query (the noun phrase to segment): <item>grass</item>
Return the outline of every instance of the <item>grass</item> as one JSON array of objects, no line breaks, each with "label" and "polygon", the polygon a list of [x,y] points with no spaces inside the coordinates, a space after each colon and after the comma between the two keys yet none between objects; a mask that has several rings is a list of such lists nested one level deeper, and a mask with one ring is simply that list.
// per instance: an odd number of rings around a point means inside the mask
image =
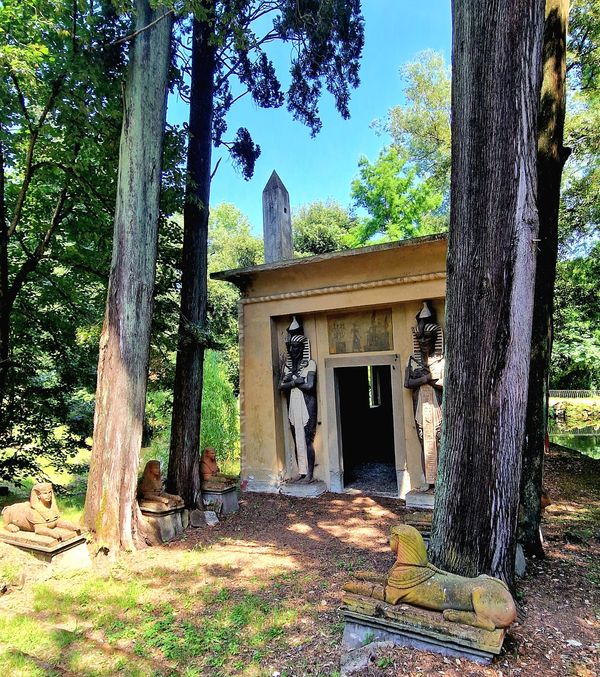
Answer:
[{"label": "grass", "polygon": [[9,675],[57,675],[66,670],[82,676],[137,675],[149,676],[193,675],[266,674],[263,663],[271,653],[285,645],[287,629],[297,623],[298,611],[279,598],[272,599],[273,584],[283,585],[282,593],[306,585],[296,577],[276,573],[268,580],[246,581],[245,585],[233,584],[222,576],[212,585],[206,585],[207,572],[204,568],[213,558],[209,547],[204,549],[173,553],[168,563],[154,564],[153,558],[147,558],[142,569],[131,568],[121,561],[102,575],[98,572],[56,575],[51,582],[36,584],[33,590],[33,611],[0,617],[0,670]]}]

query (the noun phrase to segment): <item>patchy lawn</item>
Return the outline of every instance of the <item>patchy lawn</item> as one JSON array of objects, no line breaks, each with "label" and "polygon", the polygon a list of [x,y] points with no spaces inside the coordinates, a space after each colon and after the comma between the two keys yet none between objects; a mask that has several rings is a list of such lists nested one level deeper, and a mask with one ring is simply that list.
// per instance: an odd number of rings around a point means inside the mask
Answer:
[{"label": "patchy lawn", "polygon": [[[91,572],[52,574],[41,564],[30,565],[25,583],[19,573],[25,558],[0,545],[0,575],[9,585],[9,592],[0,597],[0,667],[5,675],[162,675],[338,675],[343,620],[338,610],[343,582],[356,569],[386,570],[394,560],[387,543],[388,527],[403,520],[415,521],[420,515],[405,512],[396,500],[329,494],[313,501],[266,495],[247,494],[242,497],[240,513],[210,529],[188,530],[180,541],[123,556],[117,564],[98,563]],[[547,461],[546,488],[553,502],[544,519],[548,559],[529,564],[528,574],[519,587],[520,623],[512,628],[502,656],[491,667],[400,648],[381,653],[362,675],[545,675],[590,677],[598,673],[600,650],[600,463],[553,446]]]}]

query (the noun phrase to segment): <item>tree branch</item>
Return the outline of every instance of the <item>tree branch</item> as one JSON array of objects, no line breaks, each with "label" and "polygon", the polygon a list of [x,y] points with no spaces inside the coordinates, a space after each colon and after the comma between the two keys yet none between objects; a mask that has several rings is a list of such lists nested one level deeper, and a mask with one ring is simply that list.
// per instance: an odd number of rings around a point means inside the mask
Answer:
[{"label": "tree branch", "polygon": [[116,41],[115,41],[104,46],[116,46],[132,40],[137,36],[154,26],[164,19],[171,15],[175,13],[175,9],[171,9],[156,19],[140,29]]}]

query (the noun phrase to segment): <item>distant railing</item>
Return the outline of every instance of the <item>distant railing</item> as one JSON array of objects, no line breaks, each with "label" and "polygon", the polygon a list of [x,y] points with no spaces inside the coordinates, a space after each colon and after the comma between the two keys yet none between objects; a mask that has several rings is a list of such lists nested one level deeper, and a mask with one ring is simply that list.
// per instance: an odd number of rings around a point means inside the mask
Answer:
[{"label": "distant railing", "polygon": [[574,398],[583,399],[596,398],[600,398],[600,390],[549,390],[549,398],[568,399]]}]

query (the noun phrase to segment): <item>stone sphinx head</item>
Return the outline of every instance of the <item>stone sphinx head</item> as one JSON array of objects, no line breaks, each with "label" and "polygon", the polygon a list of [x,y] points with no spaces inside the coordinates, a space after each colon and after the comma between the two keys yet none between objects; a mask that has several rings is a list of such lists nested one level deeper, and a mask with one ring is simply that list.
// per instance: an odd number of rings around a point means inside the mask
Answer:
[{"label": "stone sphinx head", "polygon": [[32,486],[30,497],[30,507],[48,519],[58,518],[58,509],[53,491],[53,487],[51,483],[38,483]]},{"label": "stone sphinx head", "polygon": [[151,460],[146,463],[144,470],[140,487],[142,492],[159,490],[162,488],[161,473],[161,466],[159,460]]},{"label": "stone sphinx head", "polygon": [[204,479],[208,479],[219,472],[219,467],[216,460],[216,453],[213,447],[207,447],[202,451],[201,460],[201,474]]}]

